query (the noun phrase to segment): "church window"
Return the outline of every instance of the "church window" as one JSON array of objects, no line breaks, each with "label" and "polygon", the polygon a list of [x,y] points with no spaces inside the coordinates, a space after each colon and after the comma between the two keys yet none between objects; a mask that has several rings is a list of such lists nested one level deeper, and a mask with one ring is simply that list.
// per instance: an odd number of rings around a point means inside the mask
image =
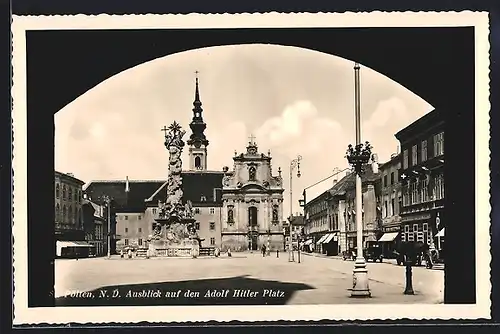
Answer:
[{"label": "church window", "polygon": [[195,168],[197,169],[201,169],[201,157],[197,156],[195,158]]},{"label": "church window", "polygon": [[210,222],[210,226],[209,224],[210,228],[210,230],[213,230],[211,231],[215,230],[215,222]]},{"label": "church window", "polygon": [[274,221],[278,221],[278,206],[276,205],[274,205],[272,215],[272,220]]},{"label": "church window", "polygon": [[59,199],[60,195],[60,187],[58,182],[56,185],[56,198]]},{"label": "church window", "polygon": [[249,168],[249,180],[255,180],[256,176],[256,168],[253,166]]},{"label": "church window", "polygon": [[215,208],[210,208],[210,213],[211,215],[215,214]]}]

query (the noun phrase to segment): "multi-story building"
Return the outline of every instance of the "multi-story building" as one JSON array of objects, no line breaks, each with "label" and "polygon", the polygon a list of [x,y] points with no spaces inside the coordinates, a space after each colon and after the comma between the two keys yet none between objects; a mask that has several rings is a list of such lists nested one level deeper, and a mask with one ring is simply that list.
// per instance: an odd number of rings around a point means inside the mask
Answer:
[{"label": "multi-story building", "polygon": [[84,182],[76,178],[70,173],[63,173],[55,171],[55,195],[55,216],[55,224],[54,229],[56,244],[56,257],[87,257],[92,246],[85,242],[85,236],[82,218],[82,187]]},{"label": "multi-story building", "polygon": [[385,163],[381,164],[379,168],[380,174],[380,184],[381,188],[380,195],[378,199],[378,208],[381,213],[381,231],[383,234],[379,240],[382,246],[384,258],[392,258],[400,240],[400,230],[401,226],[400,207],[402,203],[401,185],[399,181],[399,171],[401,167],[401,160],[400,155],[395,153],[391,155],[391,159]]},{"label": "multi-story building", "polygon": [[234,164],[234,169],[230,174],[227,170],[223,180],[222,200],[223,204],[221,226],[223,249],[242,250],[256,250],[265,245],[271,250],[281,249],[283,242],[283,191],[281,172],[277,171],[279,175],[273,175],[271,163],[272,159],[269,151],[268,154],[260,153],[254,139],[251,137],[245,153],[236,154],[233,158]]},{"label": "multi-story building", "polygon": [[[362,185],[362,210],[361,210],[363,226],[363,247],[366,247],[367,242],[377,241],[380,234],[380,211],[377,206],[377,198],[380,191],[380,171],[374,172],[369,164],[364,168],[364,172],[361,177]],[[336,197],[340,200],[339,201],[336,212],[336,216],[342,216],[345,227],[345,239],[342,238],[345,245],[341,244],[341,250],[352,250],[356,248],[357,242],[356,209],[355,204],[356,200],[355,195],[355,174],[351,174],[346,177],[345,184]]]},{"label": "multi-story building", "polygon": [[306,219],[304,230],[305,233],[311,241],[312,247],[315,252],[323,253],[324,251],[323,242],[327,236],[331,231],[330,218],[331,220],[330,203],[330,191],[327,190],[305,204],[304,210]]},{"label": "multi-story building", "polygon": [[81,210],[82,200],[82,188],[84,182],[74,177],[74,175],[70,173],[63,173],[55,171],[55,230],[56,240],[61,241],[84,241],[84,236]]},{"label": "multi-story building", "polygon": [[108,229],[108,222],[107,205],[101,205],[84,198],[82,205],[83,226],[84,228],[86,242],[92,246],[90,253],[90,255],[99,256],[107,255],[108,235],[107,231]]},{"label": "multi-story building", "polygon": [[402,241],[415,242],[420,242],[428,244],[434,239],[438,248],[443,248],[444,227],[446,223],[444,215],[444,192],[445,188],[444,175],[444,112],[440,110],[434,110],[414,122],[394,135],[401,142],[401,165],[400,178],[402,185],[401,232]]}]

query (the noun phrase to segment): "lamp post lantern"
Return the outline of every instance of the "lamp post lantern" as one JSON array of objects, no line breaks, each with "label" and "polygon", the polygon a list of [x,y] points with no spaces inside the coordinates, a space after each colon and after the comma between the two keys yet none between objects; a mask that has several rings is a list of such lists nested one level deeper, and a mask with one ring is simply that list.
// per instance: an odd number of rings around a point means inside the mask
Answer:
[{"label": "lamp post lantern", "polygon": [[368,273],[363,252],[363,232],[362,209],[362,183],[361,176],[364,167],[371,158],[371,146],[367,141],[364,145],[361,141],[361,126],[360,103],[360,83],[359,74],[360,66],[356,62],[354,67],[355,77],[355,121],[356,143],[355,147],[349,145],[346,153],[346,157],[349,163],[355,169],[355,198],[357,242],[357,246],[356,259],[353,272],[353,286],[351,292],[351,297],[370,297],[371,293],[369,288]]},{"label": "lamp post lantern", "polygon": [[293,244],[292,237],[292,228],[293,206],[293,189],[292,185],[293,177],[293,172],[297,167],[297,177],[299,178],[301,177],[300,166],[300,161],[302,160],[302,156],[298,155],[297,158],[293,159],[290,164],[290,176],[289,174],[290,181],[289,185],[290,189],[290,210],[289,223],[290,227],[289,236],[289,262],[294,262]]}]

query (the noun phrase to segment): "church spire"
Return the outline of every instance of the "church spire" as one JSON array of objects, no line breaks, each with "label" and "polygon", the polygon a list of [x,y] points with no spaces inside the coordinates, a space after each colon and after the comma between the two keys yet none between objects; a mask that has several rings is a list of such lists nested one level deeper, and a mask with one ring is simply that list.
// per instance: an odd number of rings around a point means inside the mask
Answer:
[{"label": "church spire", "polygon": [[189,145],[194,146],[198,148],[204,145],[205,147],[208,146],[209,142],[206,138],[204,132],[206,128],[206,125],[203,119],[203,114],[202,103],[200,99],[198,73],[198,71],[196,71],[195,92],[195,98],[193,104],[194,108],[192,109],[193,113],[193,117],[190,126],[192,133],[187,143]]}]

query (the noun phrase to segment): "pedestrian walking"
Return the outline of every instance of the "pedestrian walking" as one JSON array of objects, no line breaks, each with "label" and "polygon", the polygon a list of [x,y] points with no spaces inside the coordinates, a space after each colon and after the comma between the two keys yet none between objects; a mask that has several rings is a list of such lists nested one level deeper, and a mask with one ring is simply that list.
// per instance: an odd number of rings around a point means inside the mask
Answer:
[{"label": "pedestrian walking", "polygon": [[229,247],[227,253],[228,257],[232,257],[231,250]]},{"label": "pedestrian walking", "polygon": [[123,258],[124,258],[123,249],[121,249],[120,252],[120,257]]},{"label": "pedestrian walking", "polygon": [[266,254],[266,246],[263,244],[261,248],[262,254],[264,258]]},{"label": "pedestrian walking", "polygon": [[131,259],[132,257],[132,251],[129,247],[128,252],[128,258]]}]

